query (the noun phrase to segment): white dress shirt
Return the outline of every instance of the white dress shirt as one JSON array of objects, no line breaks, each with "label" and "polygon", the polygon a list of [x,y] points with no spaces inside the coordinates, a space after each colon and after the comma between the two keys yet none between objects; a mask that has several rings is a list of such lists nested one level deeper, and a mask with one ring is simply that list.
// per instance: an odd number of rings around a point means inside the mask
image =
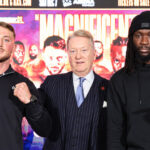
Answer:
[{"label": "white dress shirt", "polygon": [[[84,97],[85,99],[91,87],[94,80],[94,74],[92,70],[91,70],[88,75],[87,75],[83,78],[87,79],[83,82],[83,85]],[[74,91],[76,95],[77,88],[79,84],[79,76],[77,76],[77,75],[73,73],[73,79]]]}]

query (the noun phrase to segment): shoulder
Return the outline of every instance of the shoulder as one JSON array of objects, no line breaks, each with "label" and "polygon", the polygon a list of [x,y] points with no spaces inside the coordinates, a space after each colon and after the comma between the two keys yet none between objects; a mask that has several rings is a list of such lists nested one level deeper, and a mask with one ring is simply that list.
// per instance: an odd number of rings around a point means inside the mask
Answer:
[{"label": "shoulder", "polygon": [[95,73],[94,72],[95,80],[97,80],[97,82],[104,83],[104,84],[108,84],[108,80],[104,78],[99,75],[98,75]]},{"label": "shoulder", "polygon": [[69,72],[67,73],[54,75],[50,75],[46,77],[45,82],[54,81],[52,82],[57,81],[61,81],[69,78],[72,74],[73,73]]},{"label": "shoulder", "polygon": [[15,82],[31,82],[28,78],[19,73],[15,71],[14,71],[11,76]]},{"label": "shoulder", "polygon": [[124,69],[123,67],[122,69],[121,69],[112,75],[112,76],[110,80],[111,81],[118,81],[124,79],[127,74]]},{"label": "shoulder", "polygon": [[14,76],[13,74],[14,78],[13,76],[14,81],[12,82],[16,82],[13,84],[22,83],[20,82],[25,82],[28,86],[30,90],[36,90],[36,88],[33,82],[27,78],[17,72],[14,72]]},{"label": "shoulder", "polygon": [[14,75],[14,79],[18,82],[23,82],[32,83],[32,81],[31,81],[26,77],[25,77],[19,73],[15,71],[13,77]]},{"label": "shoulder", "polygon": [[102,90],[100,91],[104,91],[102,92],[106,94],[109,82],[108,80],[96,74],[95,75],[95,79],[96,85]]},{"label": "shoulder", "polygon": [[122,69],[118,71],[114,74],[113,75],[111,78],[109,83],[111,84],[108,84],[112,87],[114,87],[119,90],[123,89],[123,88],[126,83],[128,78],[128,74],[126,73],[124,69]]},{"label": "shoulder", "polygon": [[72,72],[70,72],[62,74],[54,75],[47,76],[45,80],[41,86],[41,87],[45,88],[48,87],[52,87],[50,86],[54,87],[58,85],[60,86],[60,85],[68,82],[69,80],[69,78],[70,80],[72,76]]},{"label": "shoulder", "polygon": [[11,83],[13,86],[19,83],[25,82],[30,90],[30,92],[34,94],[34,95],[38,95],[37,92],[37,90],[33,82],[31,81],[27,78],[15,71],[14,71],[13,75],[12,73],[10,80],[11,78]]}]

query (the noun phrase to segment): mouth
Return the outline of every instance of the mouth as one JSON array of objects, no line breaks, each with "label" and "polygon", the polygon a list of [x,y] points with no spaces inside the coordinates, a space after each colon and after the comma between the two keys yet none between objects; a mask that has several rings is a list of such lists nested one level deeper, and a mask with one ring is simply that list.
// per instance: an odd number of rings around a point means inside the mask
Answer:
[{"label": "mouth", "polygon": [[140,53],[150,53],[150,48],[148,47],[139,47],[139,49],[138,49]]},{"label": "mouth", "polygon": [[150,50],[146,49],[141,49],[140,48],[139,53],[143,54],[147,54],[150,53]]},{"label": "mouth", "polygon": [[150,51],[149,49],[141,49],[138,51],[142,52],[146,52]]},{"label": "mouth", "polygon": [[84,62],[76,62],[76,64],[80,64],[78,65],[83,64],[84,64]]},{"label": "mouth", "polygon": [[141,49],[140,48],[139,53],[141,56],[146,56],[150,54],[150,50],[146,49]]}]

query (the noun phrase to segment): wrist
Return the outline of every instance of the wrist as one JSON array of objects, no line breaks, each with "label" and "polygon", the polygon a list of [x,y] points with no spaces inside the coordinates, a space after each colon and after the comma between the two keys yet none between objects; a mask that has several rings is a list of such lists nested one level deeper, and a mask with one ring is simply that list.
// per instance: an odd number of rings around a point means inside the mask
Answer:
[{"label": "wrist", "polygon": [[32,103],[37,101],[37,97],[35,95],[31,95],[30,100],[29,102]]}]

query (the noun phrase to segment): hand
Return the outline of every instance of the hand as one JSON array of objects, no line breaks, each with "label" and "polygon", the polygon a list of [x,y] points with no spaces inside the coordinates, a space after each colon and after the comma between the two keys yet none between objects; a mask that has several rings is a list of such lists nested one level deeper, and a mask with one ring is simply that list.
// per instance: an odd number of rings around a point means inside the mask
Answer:
[{"label": "hand", "polygon": [[14,90],[14,96],[16,96],[19,100],[25,104],[29,103],[30,102],[31,94],[29,89],[26,83],[25,82],[21,82],[21,83],[16,84]]}]

